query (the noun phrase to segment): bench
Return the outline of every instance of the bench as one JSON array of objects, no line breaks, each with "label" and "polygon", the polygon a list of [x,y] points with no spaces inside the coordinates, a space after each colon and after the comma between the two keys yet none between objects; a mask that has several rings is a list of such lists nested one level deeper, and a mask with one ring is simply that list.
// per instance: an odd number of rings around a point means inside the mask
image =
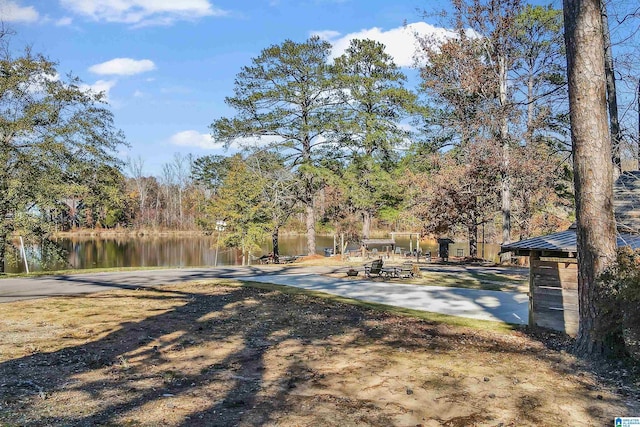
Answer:
[{"label": "bench", "polygon": [[374,276],[379,277],[383,274],[383,263],[382,259],[378,259],[364,265],[365,271],[365,276],[370,278]]},{"label": "bench", "polygon": [[399,278],[413,278],[414,276],[413,268],[413,264],[409,262],[405,262],[398,268],[398,272],[397,273]]},{"label": "bench", "polygon": [[280,256],[278,260],[280,264],[288,264],[297,261],[300,256]]}]

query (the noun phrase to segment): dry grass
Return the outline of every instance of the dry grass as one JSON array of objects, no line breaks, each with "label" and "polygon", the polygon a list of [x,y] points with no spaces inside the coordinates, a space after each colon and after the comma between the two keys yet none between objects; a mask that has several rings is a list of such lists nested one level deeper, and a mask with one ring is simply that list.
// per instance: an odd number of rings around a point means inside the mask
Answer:
[{"label": "dry grass", "polygon": [[[485,268],[476,266],[450,265],[444,265],[432,263],[419,264],[421,271],[420,277],[408,278],[396,278],[374,277],[373,280],[380,281],[384,280],[389,282],[430,286],[440,286],[475,289],[506,291],[528,292],[529,288],[528,273],[520,268],[498,266]],[[352,280],[362,280],[364,276],[361,270],[358,276],[347,277],[345,272],[339,272],[328,274],[333,277]],[[385,262],[385,266],[401,266],[399,262]],[[351,264],[355,269],[363,270],[362,263]]]},{"label": "dry grass", "polygon": [[135,291],[114,291],[79,297],[24,301],[2,305],[3,318],[0,328],[0,425],[195,425],[212,426],[253,425],[348,426],[352,425],[495,426],[609,425],[614,416],[639,413],[638,401],[608,388],[569,355],[551,350],[521,332],[497,332],[447,325],[360,307],[326,298],[220,282],[175,285]]}]

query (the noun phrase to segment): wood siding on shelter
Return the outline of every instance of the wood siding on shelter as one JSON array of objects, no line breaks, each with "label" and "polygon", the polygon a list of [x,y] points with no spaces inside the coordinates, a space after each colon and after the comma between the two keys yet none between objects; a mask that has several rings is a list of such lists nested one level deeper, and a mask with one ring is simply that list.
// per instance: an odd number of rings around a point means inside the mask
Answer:
[{"label": "wood siding on shelter", "polygon": [[640,171],[627,171],[620,175],[614,184],[614,209],[617,227],[619,232],[626,233],[640,233]]},{"label": "wood siding on shelter", "polygon": [[578,329],[578,295],[577,262],[575,258],[555,258],[541,257],[539,252],[531,252],[530,265],[530,297],[529,324],[567,333],[569,335],[576,336]]}]

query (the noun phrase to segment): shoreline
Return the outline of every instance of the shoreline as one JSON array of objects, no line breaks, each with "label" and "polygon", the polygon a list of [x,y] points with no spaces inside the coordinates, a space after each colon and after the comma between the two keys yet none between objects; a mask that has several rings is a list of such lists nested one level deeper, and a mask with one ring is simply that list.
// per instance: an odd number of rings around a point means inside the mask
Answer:
[{"label": "shoreline", "polygon": [[95,237],[93,238],[116,237],[139,237],[172,236],[183,236],[187,237],[192,236],[210,236],[211,233],[201,230],[166,230],[140,229],[106,230],[78,229],[78,230],[59,232],[55,232],[51,234],[51,238]]},{"label": "shoreline", "polygon": [[[51,234],[51,238],[63,238],[86,237],[98,238],[123,237],[129,237],[133,238],[140,237],[155,237],[178,236],[190,237],[194,236],[209,237],[214,236],[214,232],[202,230],[169,230],[147,229],[77,229],[70,231],[59,231]],[[279,236],[306,236],[306,233],[294,231],[282,231]],[[392,232],[378,231],[370,234],[378,238],[385,238]],[[420,242],[431,243],[436,242],[436,238],[432,237],[421,237]],[[336,235],[332,233],[317,233],[316,236],[330,237]]]}]

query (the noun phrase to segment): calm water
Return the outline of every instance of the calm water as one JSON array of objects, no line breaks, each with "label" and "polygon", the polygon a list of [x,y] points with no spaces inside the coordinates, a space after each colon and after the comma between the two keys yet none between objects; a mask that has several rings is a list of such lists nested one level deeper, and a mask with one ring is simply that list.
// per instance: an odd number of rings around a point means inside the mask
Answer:
[{"label": "calm water", "polygon": [[[216,262],[215,238],[203,236],[191,237],[161,237],[84,238],[58,239],[57,243],[63,250],[65,260],[48,259],[38,247],[26,247],[30,271],[54,270],[70,268],[81,269],[116,267],[161,267],[213,266]],[[299,255],[306,253],[306,238],[302,236],[282,236],[280,240],[280,255]],[[217,265],[237,265],[241,263],[241,255],[238,250],[220,248],[217,257]],[[468,256],[468,243],[463,242],[450,245],[450,256]],[[323,255],[323,249],[333,247],[333,236],[317,236],[317,252]],[[485,259],[495,259],[500,246],[487,244],[485,251]],[[435,256],[437,252],[437,242],[423,242],[419,243],[423,252],[430,251]],[[408,252],[410,245],[408,238],[396,237],[396,244]],[[6,265],[6,272],[24,272],[24,264],[17,265]],[[265,254],[271,249],[269,241],[263,248]],[[482,245],[479,245],[479,256],[482,256]],[[348,249],[357,249],[356,245],[350,245]],[[411,247],[416,247],[414,238]]]}]

